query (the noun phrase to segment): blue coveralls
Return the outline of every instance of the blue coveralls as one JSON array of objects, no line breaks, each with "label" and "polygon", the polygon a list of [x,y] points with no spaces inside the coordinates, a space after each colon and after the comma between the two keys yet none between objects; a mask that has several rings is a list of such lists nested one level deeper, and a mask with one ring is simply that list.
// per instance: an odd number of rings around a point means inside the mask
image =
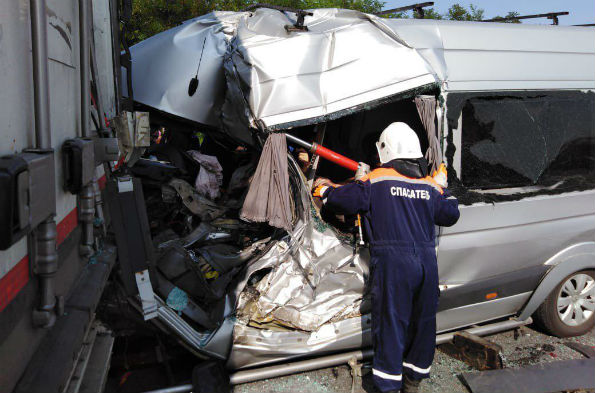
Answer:
[{"label": "blue coveralls", "polygon": [[374,345],[373,378],[376,385],[381,391],[399,390],[403,373],[414,379],[428,378],[435,351],[436,315],[439,293],[437,263],[435,249],[435,225],[446,226],[454,225],[459,218],[458,201],[453,197],[448,197],[443,190],[431,177],[419,178],[405,177],[391,167],[383,167],[375,170],[358,181],[336,188],[330,188],[323,193],[323,201],[328,208],[346,214],[362,214],[365,231],[370,245],[371,258],[372,336]]}]

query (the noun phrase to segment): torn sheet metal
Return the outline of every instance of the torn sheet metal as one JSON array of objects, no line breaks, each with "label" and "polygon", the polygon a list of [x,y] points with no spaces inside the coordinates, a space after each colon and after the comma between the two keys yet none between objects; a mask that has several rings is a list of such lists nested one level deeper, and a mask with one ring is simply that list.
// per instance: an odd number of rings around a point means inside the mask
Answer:
[{"label": "torn sheet metal", "polygon": [[233,334],[234,344],[227,363],[228,368],[233,369],[265,365],[275,362],[281,362],[306,356],[310,356],[314,353],[319,355],[352,349],[371,347],[371,319],[369,315],[361,317],[352,318],[323,325],[320,329],[314,332],[294,331],[277,331],[265,330],[247,326],[240,323],[236,323]]},{"label": "torn sheet metal", "polygon": [[[249,14],[238,12],[214,12],[185,22],[181,25],[156,35],[135,45],[130,48],[132,60],[132,79],[134,99],[139,102],[171,114],[203,124],[216,127],[219,123],[219,110],[223,100],[225,85],[222,66],[222,60],[227,48],[227,41],[231,38],[238,20]],[[205,42],[203,57],[198,73],[199,85],[197,93],[192,96],[188,96],[188,85],[191,79],[197,75],[198,62]]]},{"label": "torn sheet metal", "polygon": [[262,324],[273,321],[289,328],[307,331],[315,331],[330,320],[338,320],[361,315],[361,304],[363,296],[365,277],[368,273],[367,265],[358,254],[353,255],[353,248],[341,242],[335,237],[314,232],[312,237],[319,237],[320,244],[316,247],[301,248],[279,260],[277,265],[255,287],[255,292],[245,292],[240,299],[239,307],[242,311],[242,315],[252,321]]},{"label": "torn sheet metal", "polygon": [[[266,254],[255,261],[249,266],[242,282],[238,283],[235,296],[239,299],[237,307],[240,319],[247,323],[253,322],[264,323],[274,321],[288,328],[310,331],[317,331],[324,323],[362,315],[361,305],[368,273],[368,263],[369,257],[367,249],[362,249],[356,254],[352,245],[339,239],[334,229],[320,222],[316,213],[309,214],[313,208],[303,176],[299,176],[301,199],[296,200],[302,213],[290,236],[273,244]],[[250,290],[243,291],[251,276],[260,271],[269,271],[255,286],[249,286]],[[298,170],[295,162],[291,160],[294,171]]]},{"label": "torn sheet metal", "polygon": [[119,150],[125,157],[125,161],[132,167],[140,158],[145,150],[144,148],[150,145],[150,133],[149,112],[133,112],[123,111],[118,116],[113,119],[113,123],[118,139],[118,146]]},{"label": "torn sheet metal", "polygon": [[[227,131],[246,143],[250,143],[249,125],[255,128],[257,119],[266,127],[323,116],[438,81],[428,63],[377,17],[352,10],[330,9],[313,10],[314,15],[306,18],[307,32],[286,32],[285,25],[293,22],[293,14],[262,8],[250,13],[216,12],[186,22],[180,26],[159,34],[131,47],[133,88],[135,100],[166,112],[207,125],[218,126],[220,116]],[[205,44],[204,55],[198,74],[199,83],[198,91],[192,97],[188,95],[188,83],[196,74],[203,41]],[[223,75],[223,60],[225,56],[227,87]],[[227,101],[221,113],[224,95],[227,89]]]},{"label": "torn sheet metal", "polygon": [[254,119],[260,120],[266,127],[318,117],[393,95],[419,86],[436,82],[436,78],[429,66],[415,50],[404,43],[395,32],[387,28],[376,17],[352,10],[334,9],[323,9],[313,10],[314,15],[304,19],[309,31],[286,33],[285,24],[294,23],[292,14],[266,9],[257,9],[252,16],[239,19],[235,40],[230,41],[230,53]]},{"label": "torn sheet metal", "polygon": [[370,345],[370,328],[369,303],[365,299],[365,284],[369,271],[368,266],[369,256],[366,248],[356,253],[350,243],[322,221],[312,205],[305,179],[294,159],[289,157],[290,178],[298,180],[296,198],[297,221],[289,236],[270,242],[268,250],[260,257],[249,262],[231,296],[236,299],[236,320],[233,336],[234,344],[227,365],[236,368],[259,365],[303,356],[314,351],[318,353],[331,352]]},{"label": "torn sheet metal", "polygon": [[[423,20],[384,19],[350,10],[318,9],[304,19],[309,31],[288,33],[284,27],[294,22],[295,14],[262,8],[250,13],[216,12],[192,20],[131,47],[134,96],[137,101],[163,111],[210,126],[221,127],[237,141],[247,145],[254,145],[249,127],[286,128],[299,121],[303,124],[319,122],[325,116],[348,110],[361,110],[366,105],[422,86],[439,83],[445,91],[551,89],[568,88],[584,89],[595,87],[592,76],[595,61],[592,31],[580,27],[518,26],[509,24]],[[187,92],[189,80],[196,75],[200,54],[206,36],[204,57],[197,76],[200,82],[197,93],[190,97]]]}]

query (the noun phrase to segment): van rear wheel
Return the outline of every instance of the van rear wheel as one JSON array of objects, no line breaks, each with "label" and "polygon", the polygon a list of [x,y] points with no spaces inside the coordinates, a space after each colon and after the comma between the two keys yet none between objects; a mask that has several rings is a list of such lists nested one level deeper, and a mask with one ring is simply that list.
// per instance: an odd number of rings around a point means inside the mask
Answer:
[{"label": "van rear wheel", "polygon": [[586,270],[571,274],[564,279],[550,294],[534,314],[537,323],[549,333],[555,336],[562,337],[566,337],[582,335],[592,329],[595,324],[595,271],[591,270]]}]

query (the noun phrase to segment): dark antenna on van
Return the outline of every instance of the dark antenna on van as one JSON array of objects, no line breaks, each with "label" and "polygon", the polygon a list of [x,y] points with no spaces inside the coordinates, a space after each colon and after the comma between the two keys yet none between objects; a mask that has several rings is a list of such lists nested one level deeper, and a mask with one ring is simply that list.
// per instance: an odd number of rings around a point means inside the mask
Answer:
[{"label": "dark antenna on van", "polygon": [[381,11],[375,14],[377,16],[394,14],[395,13],[403,12],[411,10],[414,10],[415,18],[418,19],[423,19],[425,15],[424,9],[422,8],[433,6],[435,2],[424,2],[392,9]]},{"label": "dark antenna on van", "polygon": [[188,95],[192,97],[195,93],[199,85],[199,81],[198,76],[202,59],[203,54],[206,43],[206,40],[207,36],[205,36],[202,47],[199,61],[195,77],[192,78],[189,83],[188,90]]},{"label": "dark antenna on van", "polygon": [[504,17],[500,17],[484,20],[481,22],[494,22],[515,21],[525,19],[544,18],[544,17],[552,20],[552,25],[558,25],[559,23],[558,17],[564,15],[569,15],[569,12],[563,11],[565,12],[553,12],[541,14],[528,15],[518,16]]}]

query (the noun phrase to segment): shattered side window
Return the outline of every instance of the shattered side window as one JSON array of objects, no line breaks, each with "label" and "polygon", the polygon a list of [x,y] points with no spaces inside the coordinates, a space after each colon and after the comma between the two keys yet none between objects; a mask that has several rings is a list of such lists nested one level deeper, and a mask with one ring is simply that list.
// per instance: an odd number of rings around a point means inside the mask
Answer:
[{"label": "shattered side window", "polygon": [[462,173],[461,180],[466,187],[487,189],[539,185],[550,186],[562,181],[571,176],[587,176],[592,177],[595,173],[595,140],[594,95],[577,92],[570,94],[534,94],[530,96],[495,96],[470,98],[465,102],[462,112]]}]

